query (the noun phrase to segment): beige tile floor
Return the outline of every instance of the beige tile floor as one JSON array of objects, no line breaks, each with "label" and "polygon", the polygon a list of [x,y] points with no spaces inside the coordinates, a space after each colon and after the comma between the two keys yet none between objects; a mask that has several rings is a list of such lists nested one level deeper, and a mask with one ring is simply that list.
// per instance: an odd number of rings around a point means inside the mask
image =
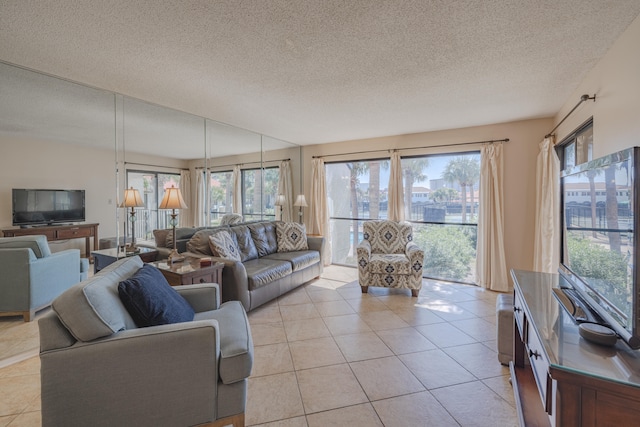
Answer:
[{"label": "beige tile floor", "polygon": [[[498,363],[495,347],[495,301],[497,294],[471,286],[425,281],[419,297],[414,299],[405,291],[371,288],[364,296],[357,285],[357,269],[330,265],[320,279],[297,289],[249,314],[255,348],[255,363],[249,382],[246,422],[248,426],[314,427],[321,426],[517,426],[517,417],[507,369]],[[0,426],[37,426],[41,424],[40,407],[39,358],[30,357],[17,363],[0,362]],[[25,325],[15,320],[0,322],[0,358],[37,350],[37,328],[34,323]]]}]

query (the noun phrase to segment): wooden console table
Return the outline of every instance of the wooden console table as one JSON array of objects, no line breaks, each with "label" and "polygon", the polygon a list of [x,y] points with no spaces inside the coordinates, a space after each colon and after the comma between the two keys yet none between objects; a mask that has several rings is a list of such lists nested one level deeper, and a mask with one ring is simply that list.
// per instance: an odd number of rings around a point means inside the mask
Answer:
[{"label": "wooden console table", "polygon": [[48,241],[56,241],[83,238],[85,239],[85,256],[89,258],[91,251],[91,240],[93,237],[93,250],[99,250],[98,227],[99,223],[89,223],[87,224],[48,226],[40,226],[25,228],[11,228],[2,230],[4,237],[13,237],[29,235],[45,235]]},{"label": "wooden console table", "polygon": [[605,347],[588,342],[579,336],[578,326],[553,295],[552,288],[564,286],[564,279],[561,275],[511,270],[514,281],[514,359],[510,367],[520,423],[524,426],[618,426],[637,425],[640,418],[640,351],[633,350],[619,339],[615,347]]}]

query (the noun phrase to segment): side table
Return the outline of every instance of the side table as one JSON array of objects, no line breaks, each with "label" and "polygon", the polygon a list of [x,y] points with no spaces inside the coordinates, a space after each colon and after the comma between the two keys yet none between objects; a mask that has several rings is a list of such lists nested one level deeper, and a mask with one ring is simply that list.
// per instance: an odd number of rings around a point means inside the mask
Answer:
[{"label": "side table", "polygon": [[220,262],[215,262],[208,266],[200,266],[200,259],[193,257],[186,257],[184,261],[171,264],[166,261],[157,261],[150,263],[161,271],[171,286],[177,286],[204,283],[216,283],[222,286],[222,271],[225,263]]},{"label": "side table", "polygon": [[136,252],[125,252],[116,248],[112,248],[93,251],[91,253],[94,259],[94,274],[119,259],[131,256],[140,256],[143,262],[147,263],[155,261],[159,252],[155,249],[140,247],[138,247]]}]

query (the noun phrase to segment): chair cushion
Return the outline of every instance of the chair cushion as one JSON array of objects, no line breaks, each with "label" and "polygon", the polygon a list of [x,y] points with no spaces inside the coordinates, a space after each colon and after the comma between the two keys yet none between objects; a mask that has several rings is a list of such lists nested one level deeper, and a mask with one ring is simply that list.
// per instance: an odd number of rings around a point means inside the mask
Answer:
[{"label": "chair cushion", "polygon": [[278,246],[277,252],[286,252],[307,250],[308,248],[305,225],[293,222],[276,222],[277,247]]},{"label": "chair cushion", "polygon": [[318,251],[303,251],[285,252],[268,255],[263,259],[267,259],[282,260],[289,261],[292,265],[293,271],[301,270],[309,266],[320,262],[320,255]]},{"label": "chair cushion", "polygon": [[291,263],[287,261],[258,258],[260,259],[251,260],[244,263],[248,280],[250,290],[253,290],[286,276],[292,274],[292,267]]},{"label": "chair cushion", "polygon": [[235,261],[241,261],[241,256],[234,236],[227,229],[221,229],[213,233],[209,237],[209,243],[210,249],[213,255],[219,257]]},{"label": "chair cushion", "polygon": [[377,274],[400,275],[407,275],[412,273],[409,259],[403,254],[372,254],[369,263],[369,272]]},{"label": "chair cushion", "polygon": [[21,236],[6,238],[0,238],[0,248],[5,249],[24,248],[28,248],[32,250],[37,258],[47,257],[51,255],[50,249],[45,235],[31,235],[29,236]]},{"label": "chair cushion", "polygon": [[224,384],[230,384],[248,378],[251,372],[253,359],[253,346],[250,328],[244,308],[239,301],[228,301],[220,306],[218,310],[212,310],[195,314],[195,320],[214,319],[218,321],[220,334],[220,347],[221,355],[219,369],[219,375]]},{"label": "chair cushion", "polygon": [[146,264],[131,277],[120,282],[118,286],[118,292],[121,300],[138,327],[145,327],[192,321],[195,313],[193,309],[186,300],[171,287],[161,272],[156,267]]},{"label": "chair cushion", "polygon": [[138,256],[121,259],[106,267],[91,278],[70,288],[52,302],[52,308],[64,325],[77,340],[84,342],[111,335],[121,330],[137,328],[136,324],[121,301],[118,295],[118,285],[120,281],[129,277],[139,270],[144,265]]},{"label": "chair cushion", "polygon": [[365,221],[363,224],[363,238],[371,243],[371,253],[404,253],[407,243],[412,240],[412,229],[410,224],[405,222],[398,223],[394,221],[381,220],[379,221]]},{"label": "chair cushion", "polygon": [[273,222],[259,222],[257,223],[248,224],[251,234],[251,236],[258,252],[258,256],[261,257],[277,252],[277,246],[276,227]]}]

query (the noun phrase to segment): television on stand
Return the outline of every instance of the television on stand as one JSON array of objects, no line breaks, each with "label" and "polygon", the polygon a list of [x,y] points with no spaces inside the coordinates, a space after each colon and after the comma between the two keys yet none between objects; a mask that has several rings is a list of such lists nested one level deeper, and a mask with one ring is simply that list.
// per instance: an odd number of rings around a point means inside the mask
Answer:
[{"label": "television on stand", "polygon": [[21,227],[81,222],[85,222],[85,190],[65,190],[43,189],[12,189],[12,225]]},{"label": "television on stand", "polygon": [[640,228],[639,200],[640,147],[634,147],[564,170],[561,175],[562,243],[560,272],[561,278],[559,299],[577,322],[599,324],[611,329],[633,349],[640,349],[640,285],[638,264],[640,253],[637,233]]}]

